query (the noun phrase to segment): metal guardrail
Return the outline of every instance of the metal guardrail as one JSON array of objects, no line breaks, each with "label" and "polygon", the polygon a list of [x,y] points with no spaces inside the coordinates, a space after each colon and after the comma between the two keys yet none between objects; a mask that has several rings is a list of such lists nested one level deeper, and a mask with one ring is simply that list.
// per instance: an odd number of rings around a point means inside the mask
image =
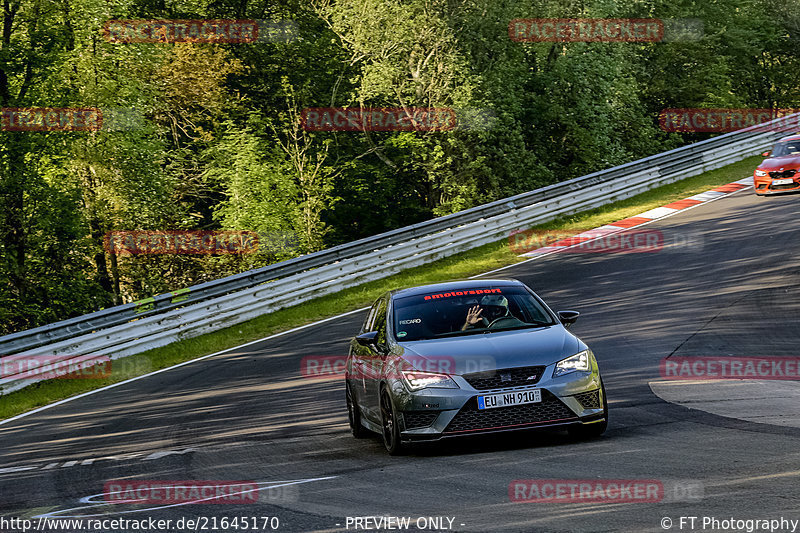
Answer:
[{"label": "metal guardrail", "polygon": [[[129,304],[114,307],[56,323],[0,337],[0,360],[14,360],[35,355],[47,355],[50,360],[108,356],[115,359],[240,323],[260,315],[368,281],[382,278],[425,261],[431,261],[498,240],[513,230],[544,222],[559,216],[593,208],[742,159],[769,145],[786,133],[763,131],[764,125],[728,134],[459,212],[253,270]],[[20,388],[36,380],[3,374],[0,378],[0,395]]]}]

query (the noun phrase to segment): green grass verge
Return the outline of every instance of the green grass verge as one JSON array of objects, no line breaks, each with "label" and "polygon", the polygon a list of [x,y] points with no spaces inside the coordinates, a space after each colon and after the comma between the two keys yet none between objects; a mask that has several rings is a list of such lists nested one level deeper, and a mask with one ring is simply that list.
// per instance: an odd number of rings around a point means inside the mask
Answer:
[{"label": "green grass verge", "polygon": [[[52,402],[149,372],[265,337],[275,333],[369,305],[381,294],[391,289],[472,276],[521,261],[511,250],[506,239],[424,265],[407,270],[387,278],[371,282],[259,317],[238,325],[113,362],[111,377],[100,379],[64,379],[41,382],[2,397],[0,404],[0,419],[4,419]],[[614,222],[742,178],[750,174],[762,158],[756,155],[737,163],[643,193],[632,198],[540,225],[536,229],[583,230]]]}]

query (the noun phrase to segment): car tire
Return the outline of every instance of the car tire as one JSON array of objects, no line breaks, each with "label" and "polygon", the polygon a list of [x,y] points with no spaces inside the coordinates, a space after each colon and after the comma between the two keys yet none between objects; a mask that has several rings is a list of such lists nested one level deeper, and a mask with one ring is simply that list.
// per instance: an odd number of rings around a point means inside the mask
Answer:
[{"label": "car tire", "polygon": [[390,455],[401,455],[406,450],[400,439],[400,433],[397,414],[389,392],[383,387],[380,397],[380,405],[382,428],[382,434],[384,445]]},{"label": "car tire", "polygon": [[604,386],[601,381],[601,390],[603,398],[604,420],[593,424],[571,426],[568,430],[569,434],[574,438],[582,440],[586,440],[600,437],[606,430],[608,425],[608,409],[606,393]]},{"label": "car tire", "polygon": [[353,399],[349,382],[346,386],[346,399],[349,423],[352,435],[356,438],[360,439],[368,437],[368,430],[363,425],[361,421],[362,416],[359,408]]}]

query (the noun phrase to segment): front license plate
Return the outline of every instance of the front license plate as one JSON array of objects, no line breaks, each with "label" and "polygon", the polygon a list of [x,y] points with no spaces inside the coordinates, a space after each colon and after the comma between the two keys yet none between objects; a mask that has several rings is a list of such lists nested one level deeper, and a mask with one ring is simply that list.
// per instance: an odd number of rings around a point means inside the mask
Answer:
[{"label": "front license plate", "polygon": [[776,180],[772,180],[772,185],[780,185],[789,184],[793,183],[793,179],[774,179]]},{"label": "front license plate", "polygon": [[478,409],[481,410],[510,406],[541,402],[541,389],[533,389],[531,390],[520,391],[484,396],[478,396]]}]

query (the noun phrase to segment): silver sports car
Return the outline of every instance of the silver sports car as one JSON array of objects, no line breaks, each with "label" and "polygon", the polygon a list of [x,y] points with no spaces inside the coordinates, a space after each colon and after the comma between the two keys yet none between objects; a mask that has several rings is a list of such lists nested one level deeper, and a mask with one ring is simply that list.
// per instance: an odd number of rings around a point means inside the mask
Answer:
[{"label": "silver sports car", "polygon": [[516,280],[470,280],[423,286],[387,292],[374,303],[358,335],[352,340],[346,366],[346,398],[351,429],[355,437],[367,436],[370,431],[381,434],[389,454],[399,454],[409,443],[485,433],[560,426],[581,437],[600,436],[607,427],[607,401],[597,362],[590,348],[566,329],[580,316],[576,311],[553,312],[530,288]]}]

